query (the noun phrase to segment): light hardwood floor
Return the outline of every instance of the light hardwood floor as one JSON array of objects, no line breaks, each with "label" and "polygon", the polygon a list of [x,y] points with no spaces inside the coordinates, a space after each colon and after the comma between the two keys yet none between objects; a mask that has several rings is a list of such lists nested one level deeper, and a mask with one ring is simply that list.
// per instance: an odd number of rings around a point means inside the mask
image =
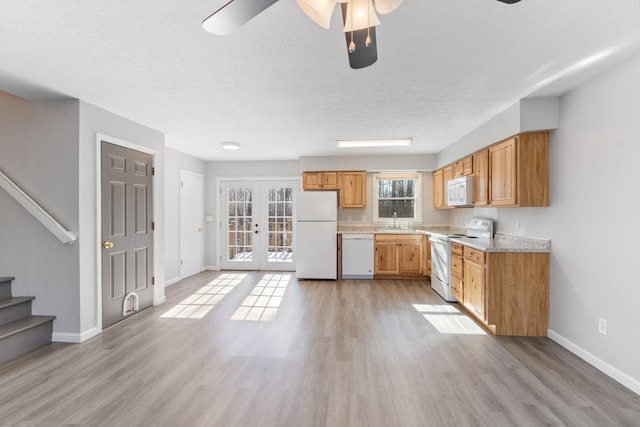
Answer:
[{"label": "light hardwood floor", "polygon": [[470,319],[431,291],[427,281],[297,281],[293,274],[257,272],[209,272],[194,276],[167,289],[168,302],[109,328],[100,335],[80,345],[54,344],[0,367],[0,426],[375,426],[640,426],[640,398],[546,338],[508,338],[485,335]]}]

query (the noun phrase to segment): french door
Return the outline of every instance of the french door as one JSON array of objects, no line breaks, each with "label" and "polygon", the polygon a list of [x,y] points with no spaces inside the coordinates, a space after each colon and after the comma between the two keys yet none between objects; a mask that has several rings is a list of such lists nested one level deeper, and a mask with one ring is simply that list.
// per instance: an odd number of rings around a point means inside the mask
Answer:
[{"label": "french door", "polygon": [[293,244],[295,229],[295,195],[298,191],[299,180],[286,181],[223,181],[221,187],[221,268],[237,270],[262,270],[295,271],[295,260]]}]

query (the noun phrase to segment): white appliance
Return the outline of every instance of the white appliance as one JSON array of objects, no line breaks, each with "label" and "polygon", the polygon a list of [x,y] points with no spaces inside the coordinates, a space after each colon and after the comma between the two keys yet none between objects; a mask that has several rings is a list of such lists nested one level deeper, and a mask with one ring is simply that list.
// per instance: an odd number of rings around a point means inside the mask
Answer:
[{"label": "white appliance", "polygon": [[373,279],[374,275],[374,234],[342,234],[342,279]]},{"label": "white appliance", "polygon": [[298,193],[296,203],[296,244],[294,248],[296,263],[296,277],[302,279],[337,279],[337,191],[303,191]]},{"label": "white appliance", "polygon": [[465,176],[457,178],[448,181],[447,186],[447,198],[448,206],[473,206],[474,192],[474,185],[473,176]]},{"label": "white appliance", "polygon": [[430,235],[431,249],[431,258],[432,266],[431,283],[432,289],[442,297],[445,301],[452,302],[457,302],[457,299],[452,295],[450,286],[451,282],[451,238],[480,238],[491,239],[494,235],[494,224],[492,219],[475,218],[465,221],[466,234],[448,234],[434,233]]}]

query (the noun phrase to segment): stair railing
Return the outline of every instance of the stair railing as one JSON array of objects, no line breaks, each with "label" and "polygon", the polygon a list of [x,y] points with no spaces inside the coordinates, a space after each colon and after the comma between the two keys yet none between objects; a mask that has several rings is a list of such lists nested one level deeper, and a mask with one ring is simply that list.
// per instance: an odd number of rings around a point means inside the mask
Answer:
[{"label": "stair railing", "polygon": [[63,226],[54,218],[40,205],[27,194],[14,182],[0,170],[0,186],[41,223],[47,229],[64,244],[73,244],[77,240],[77,236]]}]

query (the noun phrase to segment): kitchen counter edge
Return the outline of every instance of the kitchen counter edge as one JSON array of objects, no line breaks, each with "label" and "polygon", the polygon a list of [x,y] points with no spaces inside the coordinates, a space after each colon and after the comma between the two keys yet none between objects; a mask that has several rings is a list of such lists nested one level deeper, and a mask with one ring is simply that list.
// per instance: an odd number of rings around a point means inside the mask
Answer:
[{"label": "kitchen counter edge", "polygon": [[[518,252],[547,253],[551,253],[551,241],[548,239],[543,239],[524,236],[511,235],[502,233],[496,233],[494,239],[470,238],[465,237],[451,238],[451,241],[457,243],[479,250],[486,252]],[[418,227],[414,229],[387,229],[368,226],[354,227],[356,226],[340,226],[338,229],[338,234],[397,234],[420,235],[430,235],[434,233],[457,233],[464,232],[464,229],[452,226],[435,226],[431,227],[425,226]]]}]

